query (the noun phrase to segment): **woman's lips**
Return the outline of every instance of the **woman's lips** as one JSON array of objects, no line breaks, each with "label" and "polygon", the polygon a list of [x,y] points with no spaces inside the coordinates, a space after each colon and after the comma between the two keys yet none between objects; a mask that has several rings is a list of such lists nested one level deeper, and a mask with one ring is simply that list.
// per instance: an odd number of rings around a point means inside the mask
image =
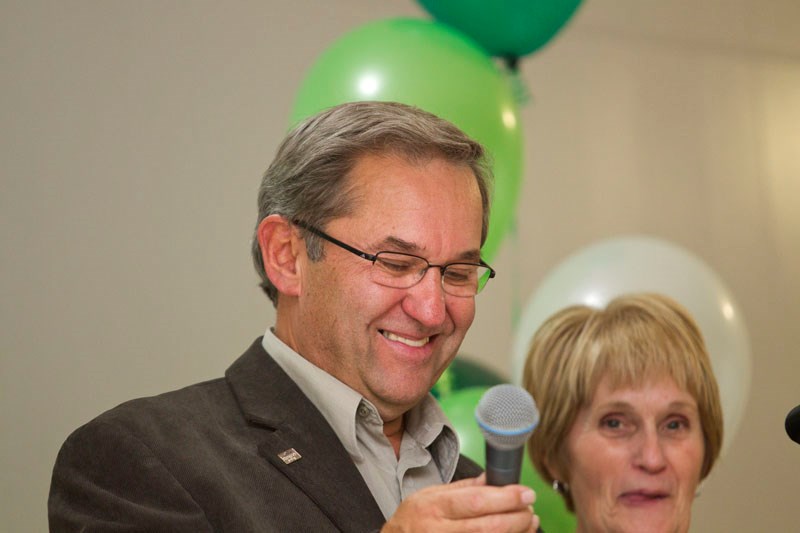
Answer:
[{"label": "woman's lips", "polygon": [[668,494],[666,492],[658,491],[650,491],[643,490],[639,491],[632,491],[623,493],[619,498],[622,501],[628,505],[632,505],[636,506],[641,505],[646,505],[660,502],[668,498]]}]

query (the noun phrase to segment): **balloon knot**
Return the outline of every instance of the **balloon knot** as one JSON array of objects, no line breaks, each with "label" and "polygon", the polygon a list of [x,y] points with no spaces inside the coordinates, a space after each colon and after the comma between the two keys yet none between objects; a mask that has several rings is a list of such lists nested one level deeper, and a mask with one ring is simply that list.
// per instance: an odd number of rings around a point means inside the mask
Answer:
[{"label": "balloon knot", "polygon": [[503,57],[503,59],[508,69],[514,74],[518,74],[519,56],[515,55],[508,55]]}]

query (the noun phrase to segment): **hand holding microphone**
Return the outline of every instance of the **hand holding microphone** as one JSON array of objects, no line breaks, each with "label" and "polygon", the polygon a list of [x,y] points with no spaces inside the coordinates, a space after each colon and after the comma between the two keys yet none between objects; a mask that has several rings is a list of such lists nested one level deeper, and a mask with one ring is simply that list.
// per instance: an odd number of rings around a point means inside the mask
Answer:
[{"label": "hand holding microphone", "polygon": [[539,517],[533,514],[534,492],[528,487],[518,485],[525,442],[538,423],[539,415],[533,399],[527,391],[514,385],[497,385],[484,393],[476,409],[476,418],[486,440],[486,478],[478,477],[426,488],[419,491],[402,501],[396,512],[382,529],[381,533],[404,533],[408,531],[473,531],[496,530],[531,533],[539,532]]}]

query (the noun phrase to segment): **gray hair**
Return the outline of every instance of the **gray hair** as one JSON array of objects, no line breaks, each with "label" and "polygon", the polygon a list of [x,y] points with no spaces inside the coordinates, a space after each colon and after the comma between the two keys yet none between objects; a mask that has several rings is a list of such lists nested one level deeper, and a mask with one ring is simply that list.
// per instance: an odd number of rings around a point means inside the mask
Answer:
[{"label": "gray hair", "polygon": [[[252,255],[255,268],[261,279],[261,286],[272,302],[277,306],[277,290],[266,275],[257,232],[259,224],[269,215],[278,214],[292,221],[299,221],[311,226],[322,228],[331,220],[350,214],[355,206],[348,182],[349,174],[360,158],[367,155],[398,155],[412,163],[420,163],[439,157],[452,164],[468,166],[473,172],[480,191],[483,211],[481,246],[487,237],[492,175],[483,146],[449,122],[416,107],[394,102],[351,102],[332,107],[299,123],[282,142],[273,161],[265,173],[258,191],[258,218],[252,244]],[[312,262],[321,259],[323,247],[320,238],[304,230],[307,252]]]}]

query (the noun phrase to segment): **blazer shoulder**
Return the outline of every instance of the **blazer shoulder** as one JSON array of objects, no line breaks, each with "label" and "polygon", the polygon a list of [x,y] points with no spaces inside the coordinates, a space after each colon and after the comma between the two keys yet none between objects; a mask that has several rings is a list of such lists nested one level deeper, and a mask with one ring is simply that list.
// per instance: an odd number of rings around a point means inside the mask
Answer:
[{"label": "blazer shoulder", "polygon": [[199,419],[208,419],[221,410],[229,411],[231,407],[235,407],[231,393],[223,377],[152,396],[128,400],[102,413],[79,428],[90,432],[92,427],[100,424],[124,427],[136,432],[156,426],[169,425],[175,427],[179,422],[183,425]]}]

